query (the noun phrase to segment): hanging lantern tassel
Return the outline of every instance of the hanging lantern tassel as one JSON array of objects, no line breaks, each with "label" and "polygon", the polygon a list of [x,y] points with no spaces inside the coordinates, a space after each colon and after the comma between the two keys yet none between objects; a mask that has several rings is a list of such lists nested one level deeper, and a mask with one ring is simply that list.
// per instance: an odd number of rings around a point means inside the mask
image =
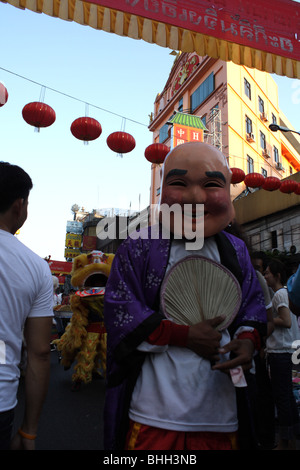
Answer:
[{"label": "hanging lantern tassel", "polygon": [[145,157],[150,163],[157,164],[162,164],[170,150],[168,146],[161,143],[154,143],[150,145],[145,149]]},{"label": "hanging lantern tassel", "polygon": [[134,137],[131,135],[127,133],[122,131],[118,131],[111,134],[107,137],[107,144],[109,148],[113,151],[117,153],[122,157],[122,153],[127,153],[131,151],[135,148],[136,143]]},{"label": "hanging lantern tassel", "polygon": [[245,174],[243,170],[238,168],[231,168],[230,171],[231,169],[232,176],[231,180],[231,184],[237,184],[243,182],[245,178]]},{"label": "hanging lantern tassel", "polygon": [[88,117],[80,117],[72,122],[70,130],[73,136],[78,139],[84,141],[85,145],[90,141],[97,139],[102,133],[102,128],[100,123],[96,119]]},{"label": "hanging lantern tassel", "polygon": [[24,106],[22,113],[23,119],[30,125],[35,127],[35,130],[39,132],[41,127],[49,127],[54,123],[56,119],[56,115],[54,110],[48,105],[42,102],[31,102]]},{"label": "hanging lantern tassel", "polygon": [[5,86],[1,81],[0,84],[0,107],[1,107],[6,104],[6,103],[8,99],[8,92]]}]

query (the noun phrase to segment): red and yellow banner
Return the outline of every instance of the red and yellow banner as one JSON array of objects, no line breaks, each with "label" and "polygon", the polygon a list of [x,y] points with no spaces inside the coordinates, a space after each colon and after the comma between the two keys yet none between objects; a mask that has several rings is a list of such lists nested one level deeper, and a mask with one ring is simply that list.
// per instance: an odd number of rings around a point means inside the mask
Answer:
[{"label": "red and yellow banner", "polygon": [[60,275],[66,274],[70,274],[72,269],[72,263],[63,261],[49,260],[48,262],[50,269],[53,274],[62,274]]},{"label": "red and yellow banner", "polygon": [[32,0],[0,0],[23,9],[29,9],[65,20],[87,25],[108,32],[135,39],[139,39],[178,51],[187,52],[195,52],[201,56],[206,55],[268,72],[300,79],[300,3],[290,0],[137,0],[92,0],[88,1],[76,0],[50,0],[46,2],[32,2]]},{"label": "red and yellow banner", "polygon": [[181,28],[228,41],[245,46],[295,59],[300,61],[300,38],[296,36],[300,31],[300,4],[290,0],[219,0],[213,1],[207,0],[91,0],[91,2],[104,6]]}]

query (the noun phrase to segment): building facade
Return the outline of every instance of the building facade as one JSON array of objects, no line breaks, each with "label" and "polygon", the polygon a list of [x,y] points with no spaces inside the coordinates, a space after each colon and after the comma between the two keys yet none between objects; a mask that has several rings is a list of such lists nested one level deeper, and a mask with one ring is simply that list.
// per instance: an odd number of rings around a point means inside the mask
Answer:
[{"label": "building facade", "polygon": [[[261,173],[265,176],[275,176],[282,179],[294,174],[300,170],[300,137],[294,134],[270,131],[269,126],[273,122],[286,127],[293,128],[279,108],[277,86],[270,74],[208,57],[201,57],[194,53],[178,53],[163,90],[155,99],[154,110],[150,117],[149,129],[153,132],[153,142],[160,142],[172,147],[172,118],[177,112],[200,117],[205,129],[203,140],[218,147],[228,159],[229,166],[240,168],[247,174],[253,172]],[[150,204],[158,203],[160,192],[160,165],[153,164],[151,170],[151,193]],[[232,200],[244,191],[245,184],[232,185]]]},{"label": "building facade", "polygon": [[[289,254],[299,261],[300,245],[300,195],[293,193],[289,194],[285,194],[279,191],[270,192],[260,189],[234,201],[235,212],[237,221],[242,227],[247,240],[248,245],[251,251],[277,252]],[[286,179],[292,179],[300,184],[300,172]]]}]

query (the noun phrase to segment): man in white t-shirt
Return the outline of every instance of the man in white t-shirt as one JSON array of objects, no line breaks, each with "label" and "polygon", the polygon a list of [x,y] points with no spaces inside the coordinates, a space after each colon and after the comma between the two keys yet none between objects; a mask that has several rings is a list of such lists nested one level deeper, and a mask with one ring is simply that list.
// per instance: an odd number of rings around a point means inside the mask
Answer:
[{"label": "man in white t-shirt", "polygon": [[[50,346],[53,311],[52,305],[53,299],[53,290],[51,273],[47,262],[34,253],[19,241],[13,234],[26,222],[29,192],[32,188],[32,181],[28,174],[18,166],[0,162],[0,449],[34,449],[39,417],[48,386],[50,366]],[[23,421],[17,434],[11,442],[11,436],[15,407],[17,403],[17,394],[20,372],[19,366],[21,354],[23,331],[26,343],[27,353],[27,365],[25,379],[25,393],[26,404]]]}]

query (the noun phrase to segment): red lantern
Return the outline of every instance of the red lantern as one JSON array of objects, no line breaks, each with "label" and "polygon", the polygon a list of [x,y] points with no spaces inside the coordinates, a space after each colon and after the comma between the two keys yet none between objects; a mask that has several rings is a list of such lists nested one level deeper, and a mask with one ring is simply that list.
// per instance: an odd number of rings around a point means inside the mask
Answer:
[{"label": "red lantern", "polygon": [[51,125],[55,122],[56,116],[55,111],[48,105],[42,102],[31,102],[24,106],[22,111],[22,115],[24,119],[28,124],[33,126],[39,129],[41,127],[47,127]]},{"label": "red lantern", "polygon": [[170,150],[170,148],[164,144],[158,143],[154,143],[150,145],[145,149],[145,158],[150,162],[156,164],[162,164]]},{"label": "red lantern", "polygon": [[296,181],[292,180],[284,180],[286,181],[282,181],[279,190],[284,193],[289,194],[297,190],[298,184]]},{"label": "red lantern", "polygon": [[242,182],[243,180],[244,182],[245,175],[244,171],[242,169],[236,168],[232,168],[230,169],[232,173],[231,184],[237,184]]},{"label": "red lantern", "polygon": [[295,194],[300,195],[300,183],[298,183],[297,187],[294,191]]},{"label": "red lantern", "polygon": [[7,102],[8,98],[8,93],[6,88],[2,82],[0,82],[0,107],[1,107]]},{"label": "red lantern", "polygon": [[254,188],[261,187],[263,184],[265,179],[263,175],[259,173],[249,173],[249,174],[245,176],[244,182],[247,187],[250,187]]},{"label": "red lantern", "polygon": [[279,189],[281,184],[281,180],[279,178],[275,177],[266,177],[264,182],[262,186],[262,189],[269,191],[273,191]]},{"label": "red lantern", "polygon": [[72,122],[70,130],[74,137],[78,139],[86,142],[91,141],[96,139],[100,136],[102,132],[102,128],[100,123],[96,119],[88,117],[80,117]]},{"label": "red lantern", "polygon": [[109,135],[107,139],[107,144],[110,149],[115,152],[120,154],[127,153],[131,151],[135,148],[135,144],[136,144],[134,137],[128,133],[119,131],[120,132],[115,132]]}]

